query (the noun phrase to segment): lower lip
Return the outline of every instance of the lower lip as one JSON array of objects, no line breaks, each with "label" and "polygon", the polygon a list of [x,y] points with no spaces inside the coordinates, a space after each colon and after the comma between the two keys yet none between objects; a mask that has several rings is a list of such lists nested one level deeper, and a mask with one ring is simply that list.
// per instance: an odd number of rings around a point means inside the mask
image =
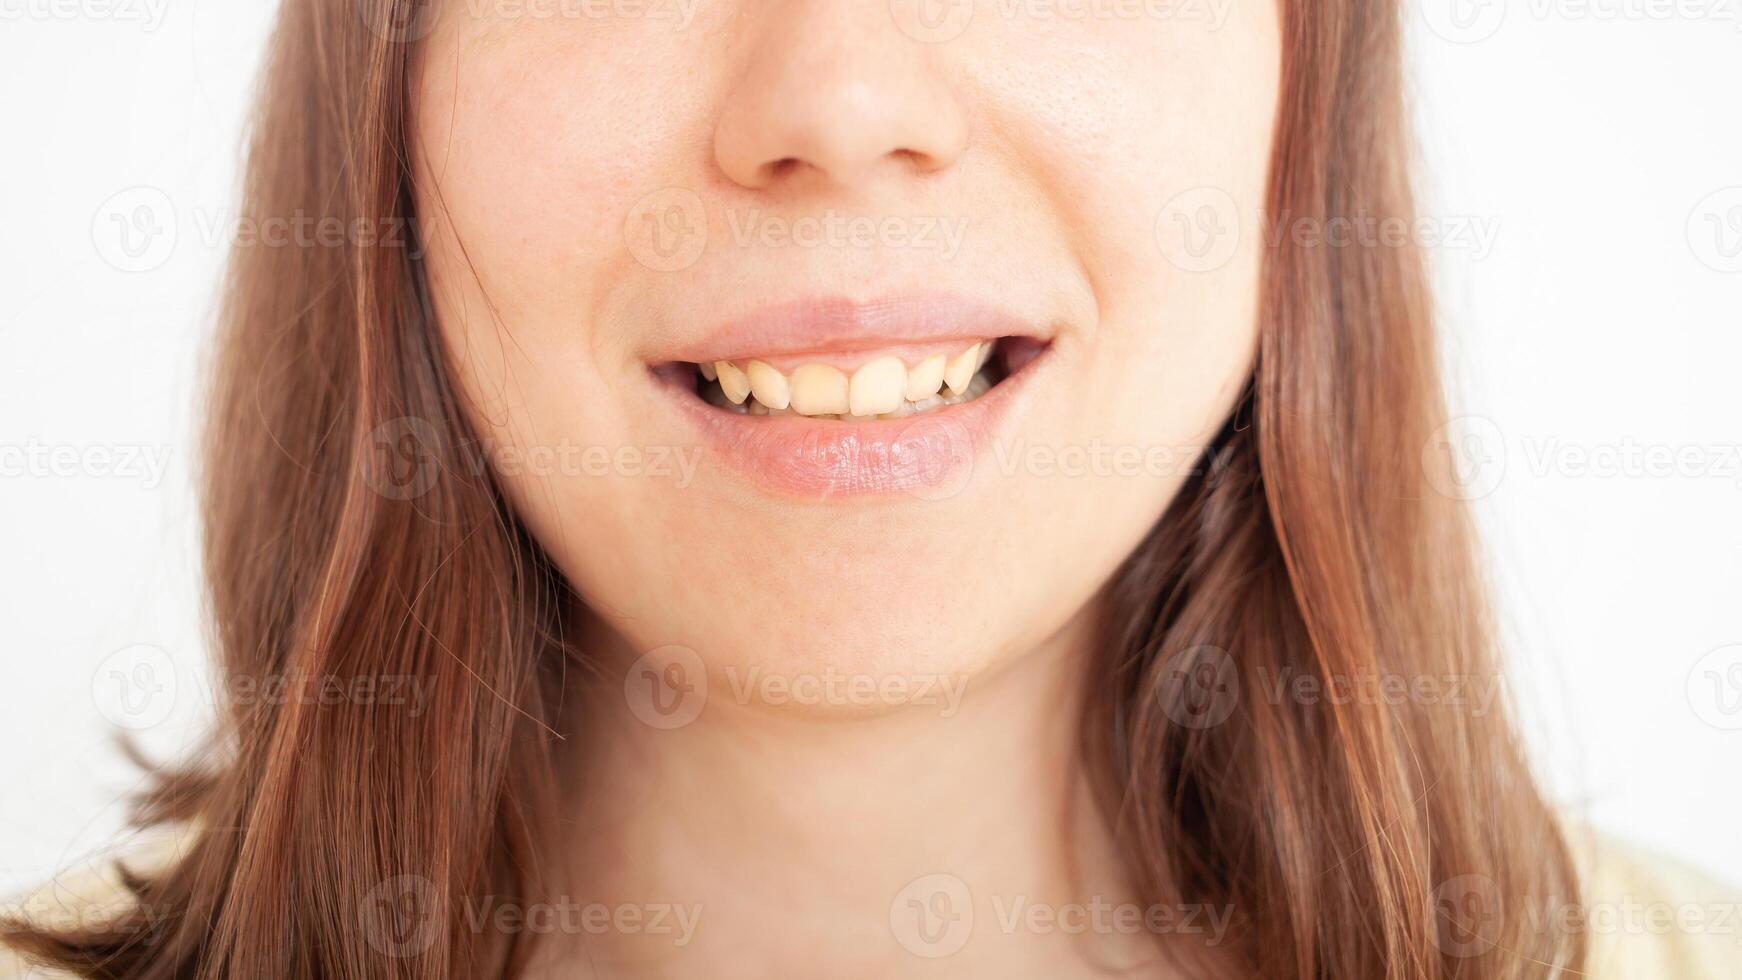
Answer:
[{"label": "lower lip", "polygon": [[972,475],[977,457],[991,444],[995,431],[1022,386],[1046,358],[1044,354],[973,401],[898,419],[864,422],[807,419],[801,416],[748,416],[719,409],[675,385],[666,385],[684,412],[692,418],[717,457],[768,490],[813,499],[905,494],[931,500],[955,495]]}]

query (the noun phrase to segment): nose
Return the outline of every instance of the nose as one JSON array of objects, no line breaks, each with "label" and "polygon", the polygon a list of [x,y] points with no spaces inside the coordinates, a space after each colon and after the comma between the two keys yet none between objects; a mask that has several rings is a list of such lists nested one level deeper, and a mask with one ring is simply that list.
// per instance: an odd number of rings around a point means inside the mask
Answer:
[{"label": "nose", "polygon": [[966,120],[957,94],[938,73],[932,48],[902,34],[889,13],[888,0],[789,0],[764,7],[761,26],[746,53],[743,72],[729,89],[715,129],[715,161],[730,179],[747,188],[762,189],[784,182],[808,181],[845,187],[860,184],[896,167],[924,173],[948,167],[961,153],[966,141]]}]

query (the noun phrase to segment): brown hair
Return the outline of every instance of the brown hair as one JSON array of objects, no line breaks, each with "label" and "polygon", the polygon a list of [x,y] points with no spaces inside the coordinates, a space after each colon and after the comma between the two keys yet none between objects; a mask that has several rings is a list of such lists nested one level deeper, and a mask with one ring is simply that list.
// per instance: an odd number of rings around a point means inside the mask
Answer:
[{"label": "brown hair", "polygon": [[[210,756],[163,778],[141,804],[140,822],[196,825],[190,851],[165,871],[131,879],[140,907],[112,923],[71,933],[15,923],[11,944],[42,960],[94,978],[513,977],[530,952],[518,935],[490,944],[462,925],[464,896],[537,897],[533,870],[552,812],[562,617],[574,598],[480,468],[462,465],[472,444],[428,308],[417,251],[389,238],[414,216],[406,105],[422,5],[404,0],[284,0],[251,140],[244,212],[252,218],[315,213],[383,233],[324,248],[236,248],[224,304],[205,462],[205,563],[220,679],[406,676],[431,679],[433,700],[421,714],[292,695],[271,705],[224,698]],[[1265,254],[1260,351],[1248,395],[1194,478],[1110,586],[1084,714],[1084,742],[1113,825],[1152,899],[1231,905],[1240,964],[1263,977],[1493,980],[1581,971],[1580,937],[1530,928],[1527,904],[1577,898],[1567,851],[1506,720],[1447,705],[1256,696],[1279,678],[1498,677],[1465,518],[1457,501],[1435,493],[1421,452],[1444,414],[1420,255],[1411,247],[1310,247],[1282,237]],[[1284,1],[1283,82],[1267,204],[1270,214],[1325,221],[1340,215],[1410,216],[1396,7],[1383,0]],[[1446,936],[1443,884],[1473,877],[1508,914],[1478,937]],[[435,918],[414,936],[372,932],[369,903],[415,902]]]}]

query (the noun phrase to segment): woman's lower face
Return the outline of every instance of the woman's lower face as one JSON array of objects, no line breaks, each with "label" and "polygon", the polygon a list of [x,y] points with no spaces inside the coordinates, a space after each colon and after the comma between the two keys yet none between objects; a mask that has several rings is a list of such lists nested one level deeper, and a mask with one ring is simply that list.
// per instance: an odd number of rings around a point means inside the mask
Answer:
[{"label": "woman's lower face", "polygon": [[1190,475],[1243,390],[1253,365],[1263,206],[1279,76],[1278,12],[1269,4],[1229,5],[1220,21],[1192,16],[1190,5],[976,5],[935,19],[905,0],[785,1],[598,10],[580,5],[449,5],[421,47],[413,109],[417,200],[433,302],[470,423],[488,445],[492,471],[526,525],[625,652],[691,660],[714,680],[837,677],[862,694],[771,699],[739,683],[740,702],[774,711],[868,711],[895,707],[930,679],[973,680],[1070,629]]}]

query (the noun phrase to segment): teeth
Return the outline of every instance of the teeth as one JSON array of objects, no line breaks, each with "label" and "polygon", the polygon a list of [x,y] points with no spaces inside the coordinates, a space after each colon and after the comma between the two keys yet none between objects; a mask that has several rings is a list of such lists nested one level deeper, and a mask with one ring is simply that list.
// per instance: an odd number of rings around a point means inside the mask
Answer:
[{"label": "teeth", "polygon": [[789,377],[762,360],[751,360],[746,364],[724,360],[695,365],[704,378],[718,383],[704,385],[699,391],[708,402],[739,413],[761,416],[797,414],[809,417],[856,421],[897,418],[974,399],[992,387],[991,375],[982,370],[996,350],[996,340],[974,344],[953,357],[937,354],[910,368],[897,356],[885,355],[866,363],[850,376],[828,364],[802,364]]},{"label": "teeth", "polygon": [[952,394],[958,394],[965,391],[979,366],[980,351],[983,345],[976,344],[949,361],[944,374],[944,381]]},{"label": "teeth", "polygon": [[810,416],[830,414],[839,415],[850,411],[848,376],[832,366],[819,364],[806,364],[794,371],[790,381],[791,409],[800,414]]},{"label": "teeth", "polygon": [[939,354],[926,359],[908,373],[904,396],[908,402],[918,402],[937,394],[944,381],[946,362],[946,355]]},{"label": "teeth", "polygon": [[859,417],[869,417],[893,411],[902,404],[907,381],[907,369],[900,359],[892,356],[885,356],[865,364],[853,374],[850,384],[850,414]]},{"label": "teeth", "polygon": [[758,402],[770,409],[786,409],[790,402],[790,387],[784,375],[762,361],[753,360],[749,364],[746,371],[750,388]]},{"label": "teeth", "polygon": [[750,384],[744,372],[728,361],[717,361],[715,365],[720,386],[730,400],[735,404],[743,404],[750,392]]}]

